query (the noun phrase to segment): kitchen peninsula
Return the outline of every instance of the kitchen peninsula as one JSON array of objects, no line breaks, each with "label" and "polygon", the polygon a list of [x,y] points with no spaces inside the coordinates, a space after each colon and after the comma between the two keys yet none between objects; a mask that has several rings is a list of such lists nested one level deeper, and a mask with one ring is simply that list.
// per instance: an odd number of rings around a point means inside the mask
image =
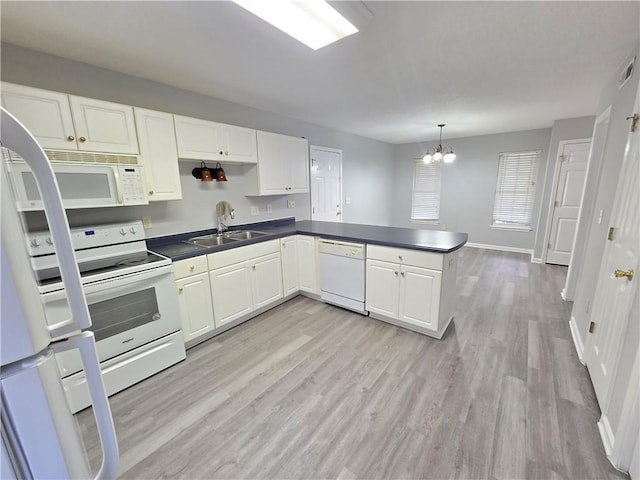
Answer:
[{"label": "kitchen peninsula", "polygon": [[313,221],[297,221],[288,219],[232,227],[226,235],[248,230],[260,232],[264,235],[206,247],[187,242],[195,237],[215,236],[216,230],[197,231],[147,240],[149,249],[173,259],[185,341],[188,347],[199,343],[257,315],[299,294],[319,299],[321,294],[318,242],[323,239],[364,244],[366,253],[366,307],[371,317],[438,338],[442,337],[453,316],[456,291],[457,251],[467,242],[467,234],[453,232]]}]

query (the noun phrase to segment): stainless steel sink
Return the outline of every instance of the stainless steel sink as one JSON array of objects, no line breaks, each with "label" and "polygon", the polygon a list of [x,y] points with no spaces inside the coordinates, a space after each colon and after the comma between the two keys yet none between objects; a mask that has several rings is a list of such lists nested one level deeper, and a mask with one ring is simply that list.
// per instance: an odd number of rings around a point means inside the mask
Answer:
[{"label": "stainless steel sink", "polygon": [[203,247],[210,247],[222,245],[232,243],[238,241],[238,239],[226,236],[208,235],[204,235],[206,236],[194,237],[187,240],[185,242],[192,244]]},{"label": "stainless steel sink", "polygon": [[267,235],[267,233],[256,231],[246,230],[248,231],[231,231],[224,234],[224,237],[229,238],[235,240],[245,240],[257,238]]}]

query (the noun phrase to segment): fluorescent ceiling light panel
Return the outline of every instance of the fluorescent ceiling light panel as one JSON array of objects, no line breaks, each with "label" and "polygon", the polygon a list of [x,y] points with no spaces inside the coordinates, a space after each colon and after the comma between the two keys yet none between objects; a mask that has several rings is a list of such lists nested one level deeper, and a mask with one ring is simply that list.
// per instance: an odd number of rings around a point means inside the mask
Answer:
[{"label": "fluorescent ceiling light panel", "polygon": [[321,48],[342,38],[358,32],[357,28],[353,25],[324,0],[232,0],[237,4],[301,42],[315,50]]}]

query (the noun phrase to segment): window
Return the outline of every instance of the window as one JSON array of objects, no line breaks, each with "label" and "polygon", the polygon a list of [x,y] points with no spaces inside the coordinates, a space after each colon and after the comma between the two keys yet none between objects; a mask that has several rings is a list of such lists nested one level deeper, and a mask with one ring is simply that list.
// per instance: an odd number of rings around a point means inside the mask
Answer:
[{"label": "window", "polygon": [[433,162],[427,165],[420,160],[415,163],[411,218],[412,220],[438,222],[439,218],[441,183],[441,162]]},{"label": "window", "polygon": [[497,227],[520,229],[531,229],[532,217],[535,197],[537,170],[540,157],[540,151],[530,151],[526,152],[514,152],[500,153],[498,174],[492,222],[492,226]]}]

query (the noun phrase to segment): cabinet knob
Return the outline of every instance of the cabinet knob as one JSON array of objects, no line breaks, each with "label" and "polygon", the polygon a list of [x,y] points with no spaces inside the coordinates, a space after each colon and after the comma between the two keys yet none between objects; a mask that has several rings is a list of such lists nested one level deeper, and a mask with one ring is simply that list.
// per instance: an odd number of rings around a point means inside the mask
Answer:
[{"label": "cabinet knob", "polygon": [[178,290],[179,293],[183,293],[184,288],[183,287],[179,287]]},{"label": "cabinet knob", "polygon": [[75,140],[75,136],[71,135],[70,134],[67,138],[68,141],[73,141]]},{"label": "cabinet knob", "polygon": [[229,155],[228,151],[225,151],[224,154],[228,156]]},{"label": "cabinet knob", "polygon": [[405,276],[405,272],[401,272],[401,276],[404,277]]},{"label": "cabinet knob", "polygon": [[401,262],[403,259],[404,258],[400,255],[399,254],[398,258]]},{"label": "cabinet knob", "polygon": [[252,270],[255,270],[256,268],[256,267],[254,264],[252,267]]},{"label": "cabinet knob", "polygon": [[189,267],[190,271],[194,271],[195,269],[195,265],[190,265]]},{"label": "cabinet knob", "polygon": [[225,153],[223,151],[219,151],[219,155],[223,155]]},{"label": "cabinet knob", "polygon": [[82,136],[80,138],[79,136],[79,141],[81,142],[85,142],[87,140],[86,137]]},{"label": "cabinet knob", "polygon": [[148,193],[149,195],[153,195],[154,194],[154,190],[150,190]]},{"label": "cabinet knob", "polygon": [[398,271],[394,271],[395,276],[398,276],[399,272]]}]

